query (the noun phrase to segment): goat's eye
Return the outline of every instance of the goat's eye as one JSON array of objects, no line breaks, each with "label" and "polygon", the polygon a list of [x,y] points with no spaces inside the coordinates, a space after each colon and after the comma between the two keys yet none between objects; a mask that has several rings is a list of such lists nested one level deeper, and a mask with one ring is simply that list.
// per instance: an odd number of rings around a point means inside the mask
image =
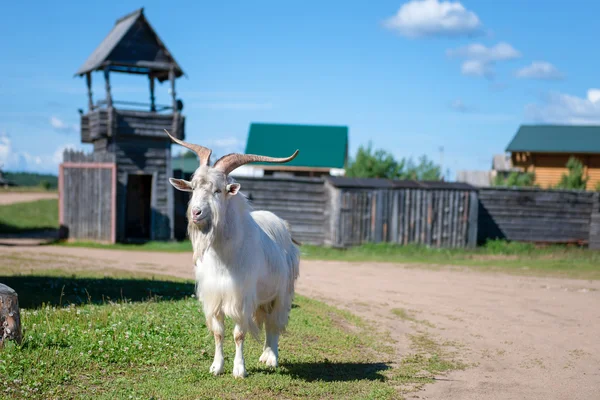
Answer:
[{"label": "goat's eye", "polygon": [[221,193],[221,189],[216,189],[214,193],[216,194],[217,193]]}]

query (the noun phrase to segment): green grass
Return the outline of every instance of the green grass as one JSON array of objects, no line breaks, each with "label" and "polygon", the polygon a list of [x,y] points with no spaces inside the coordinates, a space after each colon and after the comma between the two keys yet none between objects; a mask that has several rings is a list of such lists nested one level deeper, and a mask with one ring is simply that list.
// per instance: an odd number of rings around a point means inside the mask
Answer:
[{"label": "green grass", "polygon": [[58,228],[58,208],[56,199],[48,199],[29,202],[18,203],[0,206],[0,233],[22,233],[32,231]]},{"label": "green grass", "polygon": [[[379,262],[434,266],[455,266],[468,267],[481,271],[500,271],[517,274],[565,277],[583,279],[600,279],[600,252],[577,247],[556,245],[542,247],[527,243],[510,242],[495,240],[475,249],[449,249],[410,245],[403,246],[384,243],[358,246],[347,249],[338,249],[306,245],[302,245],[302,258],[309,260],[324,260],[358,262]],[[127,244],[110,245],[85,242],[64,242],[59,245],[77,247],[88,247],[112,249],[172,252],[181,252],[192,251],[189,241],[181,242],[149,242],[141,245]]]},{"label": "green grass", "polygon": [[114,271],[107,275],[94,274],[74,275],[55,270],[16,275],[7,273],[15,268],[0,266],[0,281],[15,289],[19,294],[25,341],[19,346],[9,341],[0,353],[0,397],[8,399],[34,398],[45,399],[80,398],[117,399],[169,399],[224,398],[257,399],[294,398],[386,399],[396,398],[430,381],[433,374],[441,373],[438,350],[415,347],[405,360],[396,362],[387,335],[378,333],[356,316],[299,295],[294,302],[287,332],[283,335],[280,346],[280,367],[275,371],[257,363],[262,346],[251,338],[245,342],[246,367],[249,375],[245,380],[236,380],[231,375],[234,350],[231,321],[227,321],[225,352],[226,358],[225,376],[215,377],[208,372],[215,351],[212,335],[207,331],[198,301],[193,296],[194,282],[179,279],[161,278]]},{"label": "green grass", "polygon": [[169,242],[165,241],[150,241],[143,243],[128,244],[124,243],[109,244],[81,241],[64,241],[52,243],[52,245],[56,245],[68,247],[76,247],[93,248],[119,250],[144,251],[171,252],[192,252],[192,247],[190,241],[180,241],[182,242],[174,241]]},{"label": "green grass", "polygon": [[369,262],[383,262],[446,266],[463,266],[482,271],[500,271],[519,274],[554,276],[587,279],[600,279],[600,252],[577,247],[556,245],[542,247],[527,243],[498,241],[489,241],[486,245],[473,249],[455,249],[433,248],[412,245],[402,246],[383,243],[364,245],[344,250],[320,247],[303,246],[303,255],[305,259]]}]

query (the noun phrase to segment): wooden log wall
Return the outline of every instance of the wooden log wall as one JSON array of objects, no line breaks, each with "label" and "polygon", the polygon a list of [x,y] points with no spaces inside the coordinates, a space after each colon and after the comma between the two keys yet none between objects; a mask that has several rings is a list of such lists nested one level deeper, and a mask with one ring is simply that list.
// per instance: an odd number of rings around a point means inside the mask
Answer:
[{"label": "wooden log wall", "polygon": [[163,138],[156,138],[119,135],[113,142],[114,152],[116,157],[118,181],[117,190],[118,217],[117,234],[119,241],[126,239],[125,234],[127,186],[129,176],[139,174],[152,176],[151,215],[151,240],[169,240],[173,238],[173,198],[172,187],[168,181],[171,176],[171,143]]},{"label": "wooden log wall", "polygon": [[[290,225],[294,238],[303,243],[318,245],[324,244],[324,234],[326,203],[323,180],[316,178],[279,178],[265,177],[257,178],[235,177],[236,181],[241,184],[241,193],[246,196],[254,210],[263,210],[270,211],[287,221]],[[173,189],[175,201],[175,237],[180,240],[186,237],[187,218],[185,214],[190,194]],[[182,174],[180,170],[176,170],[173,174],[176,178],[190,179],[189,174]]]},{"label": "wooden log wall", "polygon": [[[477,196],[474,190],[407,188],[362,189],[335,188],[329,191],[330,195],[339,190],[339,198],[329,204],[332,207],[328,243],[337,247],[348,247],[373,242],[387,242],[405,245],[410,244],[418,244],[439,247],[466,247],[475,245],[477,221],[477,215],[471,210],[477,206]],[[335,202],[340,202],[336,210]]]},{"label": "wooden log wall", "polygon": [[600,250],[600,193],[595,193],[593,200],[593,207],[590,222],[589,244],[589,248],[595,250]]},{"label": "wooden log wall", "polygon": [[548,243],[588,243],[590,236],[590,226],[595,194],[590,192],[529,189],[484,188],[479,190],[479,244],[483,244],[489,239],[504,239],[512,241],[518,241]]},{"label": "wooden log wall", "polygon": [[61,165],[59,188],[60,206],[60,216],[62,228],[70,239],[110,242],[115,241],[113,227],[115,216],[113,212],[114,199],[112,194],[116,187],[113,183],[114,175],[113,168],[115,160],[112,155],[104,153],[85,154],[81,152],[66,150],[64,154],[64,161]]},{"label": "wooden log wall", "polygon": [[325,196],[323,180],[316,178],[293,178],[291,179],[262,177],[264,178],[235,178],[241,185],[241,192],[247,196],[254,210],[265,210],[270,211],[287,221],[291,226],[292,233],[295,239],[307,244],[322,245],[324,241],[324,230]]},{"label": "wooden log wall", "polygon": [[158,137],[162,139],[166,138],[165,129],[177,138],[182,139],[184,136],[183,128],[184,130],[185,117],[178,113],[174,114],[165,114],[151,113],[139,111],[121,110],[116,110],[116,130],[119,135],[132,135],[151,136]]}]

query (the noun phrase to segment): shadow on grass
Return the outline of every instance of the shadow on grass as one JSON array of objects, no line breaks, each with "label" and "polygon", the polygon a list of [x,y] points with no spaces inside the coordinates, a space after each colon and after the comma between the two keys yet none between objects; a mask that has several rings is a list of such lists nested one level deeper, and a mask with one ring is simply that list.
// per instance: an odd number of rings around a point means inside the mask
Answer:
[{"label": "shadow on grass", "polygon": [[13,225],[9,223],[0,222],[0,234],[7,236],[21,237],[40,236],[47,236],[52,235],[56,236],[59,230],[54,226],[25,227],[21,227]]},{"label": "shadow on grass", "polygon": [[110,301],[117,302],[127,301],[132,302],[139,302],[151,299],[155,301],[166,300],[179,300],[194,294],[194,283],[178,282],[147,279],[86,278],[23,275],[13,276],[0,276],[0,283],[4,283],[15,290],[19,297],[19,304],[21,308],[38,308],[44,305],[59,306],[69,304],[102,304]]},{"label": "shadow on grass", "polygon": [[387,363],[379,362],[370,363],[350,362],[331,362],[327,360],[323,362],[285,363],[281,365],[287,370],[286,374],[296,379],[301,379],[310,382],[316,381],[333,382],[338,382],[360,380],[379,381],[383,381],[387,378],[380,373],[391,368]]}]

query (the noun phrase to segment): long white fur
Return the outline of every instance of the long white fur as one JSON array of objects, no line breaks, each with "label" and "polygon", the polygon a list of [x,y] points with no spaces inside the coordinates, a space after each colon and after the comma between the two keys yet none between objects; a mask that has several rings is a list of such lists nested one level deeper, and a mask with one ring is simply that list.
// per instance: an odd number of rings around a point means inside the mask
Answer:
[{"label": "long white fur", "polygon": [[[243,342],[245,334],[250,333],[257,339],[263,324],[266,331],[264,351],[259,360],[273,367],[278,366],[278,338],[287,325],[295,290],[295,282],[299,274],[299,249],[293,242],[288,223],[269,211],[253,211],[242,193],[227,193],[229,187],[239,188],[233,179],[216,170],[203,166],[195,172],[191,182],[171,180],[172,185],[181,190],[186,190],[185,185],[190,185],[193,193],[188,208],[188,232],[194,251],[196,286],[197,295],[202,304],[208,328],[215,334],[215,360],[211,368],[211,373],[218,374],[223,372],[222,342],[223,338],[223,315],[232,318],[236,325],[234,332],[236,351],[233,374],[239,377],[246,376],[243,354]],[[192,208],[199,208],[209,215],[201,225],[192,222],[191,213]],[[222,193],[214,193],[220,188]]]}]

